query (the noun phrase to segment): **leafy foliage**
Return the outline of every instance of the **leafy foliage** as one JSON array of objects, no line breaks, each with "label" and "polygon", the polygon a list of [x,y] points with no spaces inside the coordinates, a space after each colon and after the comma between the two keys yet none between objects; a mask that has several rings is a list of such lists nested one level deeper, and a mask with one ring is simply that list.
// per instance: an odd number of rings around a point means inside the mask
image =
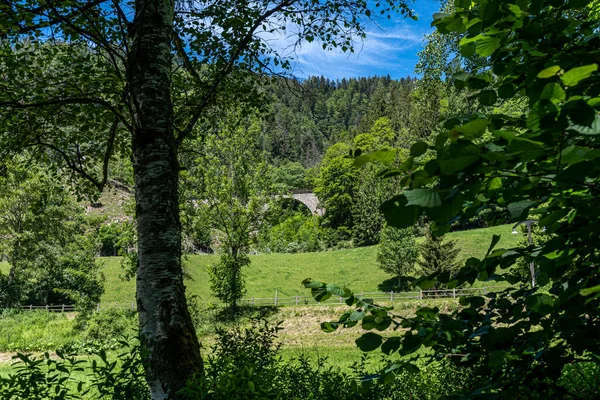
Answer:
[{"label": "leafy foliage", "polygon": [[96,251],[91,229],[81,207],[72,198],[66,185],[53,177],[36,165],[9,164],[5,162],[0,182],[0,233],[3,237],[0,245],[10,264],[10,270],[7,276],[0,276],[0,301],[6,308],[24,303],[45,305],[75,302],[83,310],[89,310],[95,306],[103,292],[103,278],[95,259]]},{"label": "leafy foliage", "polygon": [[356,188],[358,172],[354,167],[352,159],[344,158],[350,150],[350,147],[341,142],[328,149],[324,157],[319,176],[316,183],[315,191],[320,203],[325,209],[324,225],[342,231],[348,231],[353,227],[352,210],[353,196]]},{"label": "leafy foliage", "polygon": [[242,298],[246,292],[244,285],[244,281],[242,269],[250,265],[250,260],[247,255],[239,253],[235,255],[227,254],[222,254],[219,261],[208,268],[210,283],[210,287],[213,293],[218,299],[235,308],[238,300]]},{"label": "leafy foliage", "polygon": [[237,111],[229,113],[229,118],[218,123],[219,132],[208,136],[203,147],[205,155],[191,162],[187,173],[186,194],[190,206],[205,211],[196,213],[201,222],[207,218],[213,223],[212,227],[222,233],[222,254],[221,261],[210,268],[211,287],[219,299],[235,307],[236,303],[244,294],[242,268],[251,263],[247,256],[250,245],[265,223],[266,216],[272,197],[272,181],[267,165],[258,149],[257,139],[260,128],[259,121],[253,116],[246,117]]},{"label": "leafy foliage", "polygon": [[366,357],[352,365],[351,373],[343,372],[335,365],[322,358],[315,360],[302,356],[283,361],[277,337],[281,328],[280,324],[254,320],[249,328],[238,327],[228,330],[218,329],[213,355],[208,358],[206,375],[195,377],[183,391],[187,398],[234,399],[262,398],[267,399],[312,399],[323,398],[340,400],[347,399],[368,400],[415,397],[432,399],[438,396],[451,393],[453,387],[468,384],[469,371],[457,369],[447,364],[430,365],[426,374],[400,373],[386,384],[367,379],[357,379],[370,373]]},{"label": "leafy foliage", "polygon": [[[484,106],[506,99],[524,96],[529,104],[529,112],[518,117],[487,112],[448,120],[434,142],[435,158],[425,163],[413,163],[400,180],[405,192],[382,205],[387,221],[393,226],[408,227],[424,212],[433,222],[432,228],[437,234],[445,233],[456,216],[471,218],[479,209],[501,207],[505,216],[518,221],[534,213],[553,238],[538,246],[509,249],[494,249],[500,237],[494,237],[486,256],[481,260],[470,258],[455,276],[435,274],[418,281],[426,289],[437,280],[450,286],[489,280],[519,282],[508,267],[525,254],[538,265],[538,286],[533,288],[525,284],[485,296],[461,297],[462,310],[447,314],[435,308],[420,308],[415,317],[393,322],[407,330],[403,337],[397,338],[368,333],[359,342],[366,351],[381,347],[387,353],[397,353],[405,357],[382,372],[383,376],[413,364],[410,358],[419,356],[424,348],[432,351],[430,358],[450,357],[454,363],[471,367],[480,382],[477,390],[463,392],[469,396],[516,396],[525,389],[543,397],[565,392],[558,379],[566,365],[592,362],[597,363],[600,346],[595,332],[599,324],[597,300],[600,294],[596,232],[599,222],[597,189],[599,172],[596,165],[600,76],[595,63],[600,47],[597,33],[600,22],[588,13],[587,2],[526,1],[468,2],[457,1],[455,12],[435,15],[434,24],[441,33],[461,34],[461,54],[469,58],[477,56],[486,58],[490,66],[453,75],[455,86],[475,91],[479,103]],[[381,323],[392,317],[386,309],[376,308]],[[345,295],[362,310],[365,300],[354,298],[351,292]],[[413,179],[416,175],[431,178],[428,182]],[[328,294],[327,286],[319,286]]]},{"label": "leafy foliage", "polygon": [[0,375],[0,393],[3,399],[12,400],[24,399],[43,400],[47,399],[58,400],[89,398],[113,398],[139,400],[145,400],[150,398],[148,388],[145,382],[141,361],[142,357],[139,345],[130,345],[127,340],[122,340],[121,345],[124,349],[124,353],[118,355],[116,360],[110,360],[105,350],[101,349],[94,352],[94,357],[91,361],[89,380],[80,380],[73,374],[83,372],[89,361],[57,350],[56,357],[52,357],[46,352],[41,357],[18,353],[13,364],[13,372],[6,377]]},{"label": "leafy foliage", "polygon": [[411,274],[415,270],[415,266],[419,253],[412,230],[412,228],[400,229],[389,226],[385,226],[381,232],[381,243],[378,249],[377,258],[377,262],[380,268],[397,278],[397,291],[402,291],[408,288],[406,276]]}]

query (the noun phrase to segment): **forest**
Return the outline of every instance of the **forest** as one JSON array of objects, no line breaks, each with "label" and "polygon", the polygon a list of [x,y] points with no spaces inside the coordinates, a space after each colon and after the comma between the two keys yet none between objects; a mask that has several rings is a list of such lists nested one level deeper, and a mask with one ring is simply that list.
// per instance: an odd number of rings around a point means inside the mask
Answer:
[{"label": "forest", "polygon": [[[245,399],[558,398],[591,399],[600,397],[598,233],[600,102],[600,2],[596,0],[443,0],[434,16],[415,15],[411,1],[276,0],[247,1],[99,0],[9,0],[0,3],[0,396],[7,399]],[[413,76],[396,79],[389,74],[358,77],[294,76],[293,58],[269,38],[293,38],[296,47],[315,42],[325,51],[359,52],[359,41],[373,34],[369,26],[387,19],[433,21],[418,53]]]}]

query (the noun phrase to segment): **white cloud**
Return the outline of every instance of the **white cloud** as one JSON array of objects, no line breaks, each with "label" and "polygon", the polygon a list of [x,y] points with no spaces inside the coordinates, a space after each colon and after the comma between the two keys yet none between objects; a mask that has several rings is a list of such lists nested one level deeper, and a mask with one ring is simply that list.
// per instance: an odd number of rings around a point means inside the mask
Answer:
[{"label": "white cloud", "polygon": [[354,53],[343,52],[339,49],[334,49],[330,51],[324,50],[321,43],[317,41],[311,42],[296,43],[297,36],[293,25],[286,26],[286,35],[262,33],[261,35],[279,54],[288,56],[293,59],[292,64],[293,74],[302,79],[312,75],[322,75],[332,79],[347,77],[382,75],[388,74],[396,78],[414,74],[414,66],[417,60],[417,52],[421,49],[424,35],[432,30],[429,26],[429,22],[422,20],[394,19],[383,19],[367,26],[366,33],[367,38],[363,41],[356,41],[354,48]]},{"label": "white cloud", "polygon": [[421,46],[423,36],[426,32],[408,28],[405,24],[396,27],[392,30],[367,30],[367,39],[355,43],[354,53],[346,52],[336,49],[330,51],[324,50],[319,42],[303,43],[295,49],[293,56],[295,60],[292,65],[294,66],[294,74],[300,77],[307,77],[313,75],[322,75],[334,79],[355,76],[381,75],[389,73],[395,76],[400,69],[402,77],[413,73],[414,61],[406,63],[406,59],[414,59]]}]

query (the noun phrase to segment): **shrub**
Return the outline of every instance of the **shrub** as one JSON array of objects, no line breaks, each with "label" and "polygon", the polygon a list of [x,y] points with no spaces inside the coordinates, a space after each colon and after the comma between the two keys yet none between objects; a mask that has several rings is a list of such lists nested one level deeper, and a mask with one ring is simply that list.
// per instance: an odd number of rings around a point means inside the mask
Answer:
[{"label": "shrub", "polygon": [[[55,357],[46,352],[41,356],[34,356],[26,354],[18,354],[14,357],[13,370],[7,377],[0,376],[0,398],[7,400],[19,400],[23,399],[36,400],[60,400],[90,398],[124,399],[131,400],[145,400],[150,399],[149,390],[144,378],[142,363],[143,355],[136,340],[132,346],[129,340],[123,340],[120,345],[127,350],[117,356],[117,360],[109,360],[105,349],[100,349],[94,353],[91,361],[85,360],[57,351]],[[77,379],[73,373],[80,373],[85,371],[92,371],[82,380]]]},{"label": "shrub", "polygon": [[301,213],[295,213],[271,229],[263,240],[262,247],[273,252],[291,253],[320,251],[326,249],[326,235],[324,230],[320,226],[320,221],[319,217],[305,215]]},{"label": "shrub", "polygon": [[135,310],[110,307],[112,308],[105,308],[95,312],[87,319],[78,321],[78,327],[84,331],[84,339],[89,340],[95,340],[106,341],[113,340],[122,336],[132,334],[132,330],[136,329],[137,325],[137,313]]}]

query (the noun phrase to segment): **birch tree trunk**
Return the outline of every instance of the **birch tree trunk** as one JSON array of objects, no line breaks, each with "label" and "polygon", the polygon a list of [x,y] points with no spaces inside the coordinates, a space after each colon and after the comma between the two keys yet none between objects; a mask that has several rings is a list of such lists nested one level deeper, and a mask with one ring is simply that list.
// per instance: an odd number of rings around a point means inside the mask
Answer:
[{"label": "birch tree trunk", "polygon": [[128,77],[131,92],[135,123],[132,146],[135,183],[139,265],[137,270],[136,295],[142,345],[149,352],[144,364],[153,399],[176,399],[178,391],[194,373],[202,372],[202,364],[197,337],[186,304],[181,266],[181,229],[179,217],[177,148],[172,130],[173,108],[170,93],[170,81],[172,60],[171,43],[174,9],[174,0],[135,0],[136,14],[133,24],[132,49],[129,56]]}]

